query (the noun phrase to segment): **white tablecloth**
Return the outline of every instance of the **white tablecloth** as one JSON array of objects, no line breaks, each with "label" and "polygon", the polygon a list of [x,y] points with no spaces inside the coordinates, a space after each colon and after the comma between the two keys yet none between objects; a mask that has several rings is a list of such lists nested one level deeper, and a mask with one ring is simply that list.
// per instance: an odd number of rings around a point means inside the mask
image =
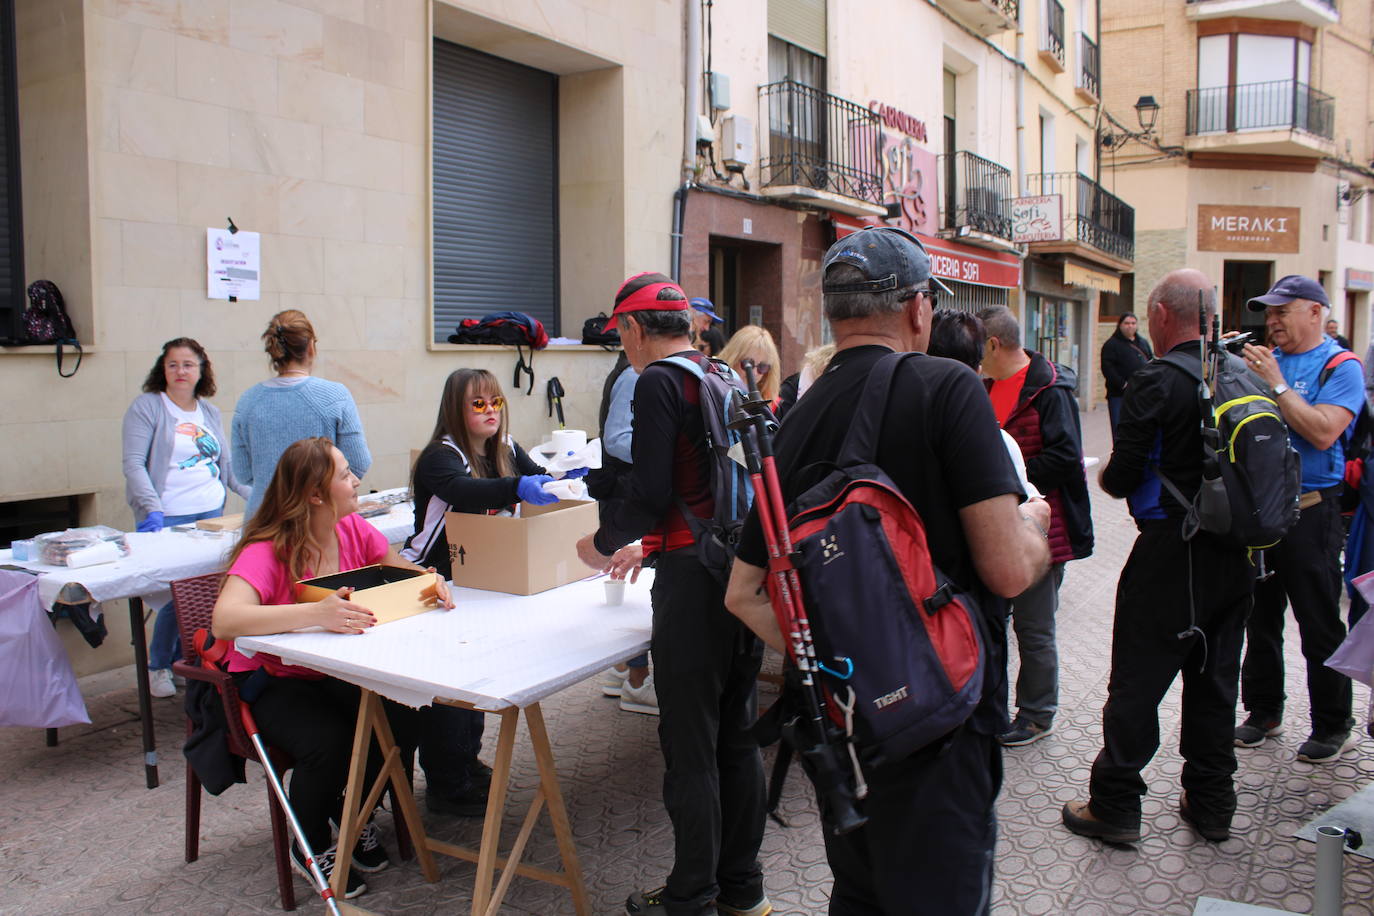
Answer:
[{"label": "white tablecloth", "polygon": [[648,647],[651,624],[650,592],[653,571],[645,570],[636,584],[627,586],[623,605],[606,606],[603,575],[525,597],[464,588],[454,589],[455,610],[433,611],[373,628],[360,635],[311,632],[237,638],[239,651],[262,651],[364,687],[409,706],[424,706],[439,698],[461,700],[487,710],[530,705]]},{"label": "white tablecloth", "polygon": [[[181,531],[165,529],[154,533],[127,533],[130,554],[114,562],[75,569],[23,561],[14,561],[10,549],[0,551],[0,563],[11,563],[39,572],[39,598],[45,608],[51,607],[63,586],[69,583],[80,584],[96,602],[124,599],[137,596],[148,598],[150,606],[159,606],[169,600],[169,582],[223,570],[228,554],[237,540],[238,532]],[[402,542],[413,530],[413,511],[409,502],[395,505],[390,513],[367,519],[393,543]],[[387,495],[399,491],[389,490],[377,495]]]}]

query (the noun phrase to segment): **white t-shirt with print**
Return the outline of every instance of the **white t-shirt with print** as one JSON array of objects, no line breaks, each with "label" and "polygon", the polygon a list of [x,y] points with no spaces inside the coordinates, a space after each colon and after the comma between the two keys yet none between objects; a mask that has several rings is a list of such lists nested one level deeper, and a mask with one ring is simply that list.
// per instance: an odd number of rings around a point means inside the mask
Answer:
[{"label": "white t-shirt with print", "polygon": [[174,516],[198,514],[219,508],[224,504],[226,489],[220,478],[219,461],[222,444],[206,427],[203,411],[198,401],[193,411],[184,411],[163,392],[160,399],[175,424],[174,444],[161,497],[164,516]]}]

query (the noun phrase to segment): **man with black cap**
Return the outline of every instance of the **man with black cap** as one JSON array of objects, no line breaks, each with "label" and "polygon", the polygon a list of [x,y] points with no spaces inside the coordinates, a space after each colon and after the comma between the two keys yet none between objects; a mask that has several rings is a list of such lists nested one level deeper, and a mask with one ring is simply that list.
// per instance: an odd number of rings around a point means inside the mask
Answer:
[{"label": "man with black cap", "polygon": [[1235,730],[1235,745],[1250,748],[1281,732],[1284,695],[1283,629],[1285,606],[1292,603],[1306,661],[1311,723],[1310,737],[1298,748],[1297,759],[1315,764],[1335,760],[1351,744],[1351,680],[1324,665],[1347,633],[1339,615],[1343,532],[1339,502],[1345,463],[1344,443],[1365,397],[1360,362],[1324,333],[1323,322],[1330,308],[1326,292],[1318,282],[1298,274],[1282,277],[1265,295],[1249,300],[1249,309],[1265,313],[1265,324],[1275,349],[1246,344],[1243,354],[1253,372],[1269,385],[1289,429],[1291,442],[1301,457],[1301,518],[1278,545],[1265,553],[1274,575],[1256,585],[1253,611],[1247,629],[1247,649],[1242,669],[1241,698],[1249,716]]},{"label": "man with black cap", "polygon": [[609,327],[618,325],[625,352],[638,376],[633,395],[631,462],[626,495],[601,521],[598,531],[577,542],[578,554],[590,566],[622,575],[639,557],[639,548],[626,546],[641,538],[643,554],[655,563],[651,648],[659,713],[659,735],[666,766],[662,795],[674,830],[674,864],[664,887],[631,895],[625,907],[631,916],[699,916],[765,916],[773,910],[764,890],[758,856],[765,820],[765,788],[760,750],[750,731],[757,714],[755,686],[763,647],[724,607],[724,588],[697,558],[694,539],[684,511],[709,520],[714,513],[706,430],[699,404],[700,382],[694,374],[658,361],[674,355],[701,362],[706,358],[692,348],[688,299],[679,286],[662,274],[646,273],[629,278],[619,290]]},{"label": "man with black cap", "polygon": [[[907,757],[864,768],[869,795],[857,805],[867,825],[839,837],[825,831],[826,853],[834,876],[829,914],[982,914],[989,908],[995,835],[994,803],[1001,785],[1001,750],[994,737],[1007,726],[1004,697],[1005,607],[999,599],[1019,594],[1047,571],[1049,508],[1043,501],[1021,505],[1024,494],[983,386],[967,365],[920,355],[900,363],[885,410],[875,460],[921,515],[933,564],[980,603],[989,635],[983,699],[970,719],[951,733]],[[892,351],[924,351],[929,340],[935,297],[944,287],[931,274],[929,258],[919,240],[894,226],[863,229],[833,244],[823,262],[824,309],[838,348],[825,373],[800,398],[775,438],[777,470],[787,502],[815,484],[838,457],[871,370]],[[768,557],[757,515],[751,512],[745,525],[727,593],[727,607],[779,651],[784,644],[763,586]]]}]

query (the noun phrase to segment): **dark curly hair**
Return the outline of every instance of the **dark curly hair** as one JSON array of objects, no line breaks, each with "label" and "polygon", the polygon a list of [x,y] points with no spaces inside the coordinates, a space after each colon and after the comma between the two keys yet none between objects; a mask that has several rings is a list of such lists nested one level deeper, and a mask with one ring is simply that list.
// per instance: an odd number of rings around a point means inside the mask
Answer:
[{"label": "dark curly hair", "polygon": [[205,349],[195,339],[180,337],[165,343],[142,386],[142,390],[149,393],[166,392],[167,385],[164,365],[169,351],[174,348],[187,348],[195,353],[200,362],[200,377],[194,392],[195,398],[208,398],[213,396],[217,391],[212,364]]}]

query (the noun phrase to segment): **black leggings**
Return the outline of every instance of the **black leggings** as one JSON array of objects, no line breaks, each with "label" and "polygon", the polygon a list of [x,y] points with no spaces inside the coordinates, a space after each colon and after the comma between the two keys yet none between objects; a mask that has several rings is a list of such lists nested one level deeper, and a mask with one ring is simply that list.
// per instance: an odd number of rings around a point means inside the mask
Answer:
[{"label": "black leggings", "polygon": [[[295,762],[291,773],[288,796],[293,809],[313,850],[318,853],[332,846],[329,818],[339,819],[350,765],[360,694],[358,686],[329,677],[315,679],[272,677],[251,707],[253,716],[266,743],[290,755]],[[383,699],[383,705],[408,771],[416,742],[418,711]],[[374,740],[371,745],[366,773],[369,784],[381,770],[381,755]]]}]

